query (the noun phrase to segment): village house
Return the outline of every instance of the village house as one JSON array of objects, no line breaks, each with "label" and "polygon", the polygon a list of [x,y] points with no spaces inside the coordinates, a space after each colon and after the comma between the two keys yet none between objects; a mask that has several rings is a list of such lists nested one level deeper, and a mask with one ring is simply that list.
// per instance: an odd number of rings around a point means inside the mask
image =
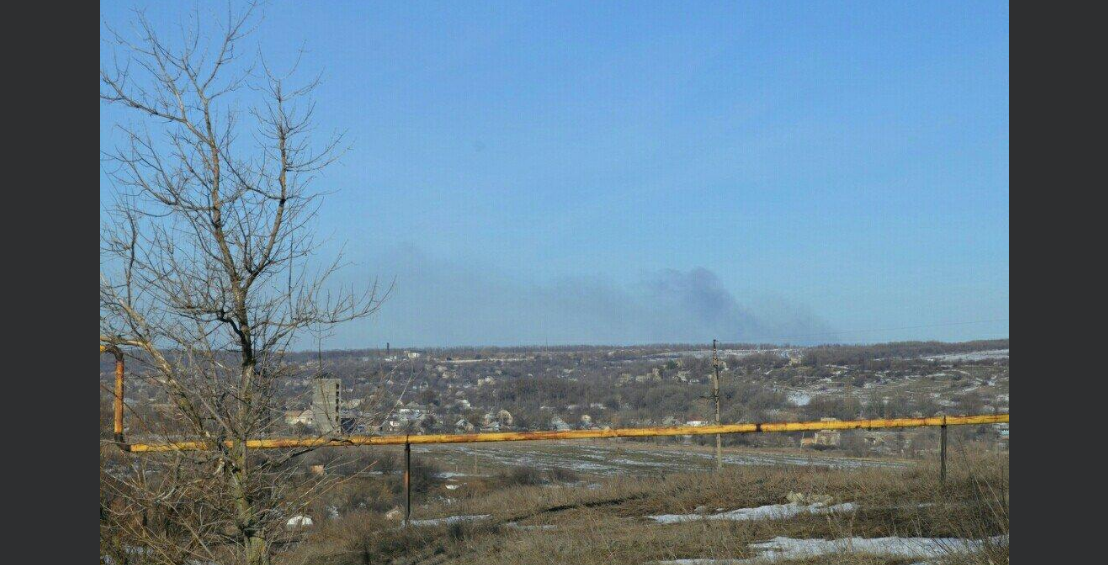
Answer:
[{"label": "village house", "polygon": [[810,437],[801,437],[801,446],[808,447],[839,447],[841,444],[841,432],[838,430],[819,430]]},{"label": "village house", "polygon": [[557,416],[556,416],[551,419],[551,424],[552,428],[558,431],[569,431],[571,428],[564,420]]},{"label": "village house", "polygon": [[284,419],[286,424],[290,426],[300,425],[307,426],[314,426],[314,416],[311,409],[307,409],[305,410],[296,410],[286,411]]},{"label": "village house", "polygon": [[861,436],[863,444],[868,448],[879,449],[895,444],[895,440],[896,432],[882,431],[864,431]]},{"label": "village house", "polygon": [[513,420],[512,415],[507,411],[502,409],[495,414],[491,412],[484,414],[482,421],[482,431],[496,432],[502,429],[511,427]]},{"label": "village house", "polygon": [[424,406],[412,402],[396,411],[396,418],[402,422],[407,423],[417,422],[425,418],[428,413],[428,409]]},{"label": "village house", "polygon": [[[841,432],[838,430],[820,430],[816,432],[811,436],[804,435],[800,442],[802,447],[839,447],[841,444]],[[819,420],[822,422],[835,422],[840,421],[836,418],[826,417]]]}]

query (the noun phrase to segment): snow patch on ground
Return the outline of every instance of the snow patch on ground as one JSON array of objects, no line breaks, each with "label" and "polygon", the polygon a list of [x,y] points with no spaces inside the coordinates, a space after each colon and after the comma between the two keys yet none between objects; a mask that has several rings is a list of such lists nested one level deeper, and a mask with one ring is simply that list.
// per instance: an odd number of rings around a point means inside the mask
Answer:
[{"label": "snow patch on ground", "polygon": [[972,352],[948,354],[926,357],[925,359],[930,360],[952,362],[965,362],[982,361],[1006,359],[1010,357],[1009,349],[998,349],[996,350],[988,350]]},{"label": "snow patch on ground", "polygon": [[557,525],[522,525],[515,522],[509,522],[504,525],[511,529],[525,531],[552,531],[557,529]]},{"label": "snow patch on ground", "polygon": [[807,406],[812,400],[811,395],[801,392],[792,391],[787,393],[787,401],[794,406],[798,407]]},{"label": "snow patch on ground", "polygon": [[[657,561],[657,565],[753,565],[777,561],[812,558],[854,553],[878,555],[911,559],[938,559],[953,554],[979,550],[986,545],[986,541],[957,538],[912,538],[892,537],[878,538],[804,539],[777,537],[765,542],[751,544],[750,548],[760,553],[758,557],[747,559],[734,559],[698,558]],[[989,544],[1004,545],[1008,543],[1008,536],[996,536],[988,540]]]},{"label": "snow patch on ground", "polygon": [[[896,537],[874,538],[847,538],[830,540],[820,539],[799,539],[784,537],[777,537],[766,542],[751,544],[751,548],[761,552],[760,560],[776,560],[806,558],[847,553],[858,553],[882,555],[912,559],[930,559],[943,557],[951,554],[979,550],[986,544],[982,541],[958,538],[908,538]],[[990,543],[1001,544],[1009,543],[1006,536],[998,536],[990,539]]]},{"label": "snow patch on ground", "polygon": [[[553,448],[546,446],[519,447],[509,450],[472,444],[452,444],[419,449],[418,453],[450,454],[466,458],[481,457],[485,466],[492,464],[506,467],[527,466],[545,470],[557,468],[568,468],[582,473],[612,476],[638,471],[696,471],[703,470],[714,464],[714,454],[710,452],[639,448],[630,444],[616,443],[609,445],[577,445],[561,444]],[[812,453],[804,455],[767,452],[753,452],[724,454],[725,463],[733,465],[782,465],[823,466],[832,468],[903,467],[906,463],[889,460],[863,459]]]},{"label": "snow patch on ground", "polygon": [[467,515],[451,516],[442,518],[418,520],[411,520],[409,524],[413,526],[430,526],[447,525],[456,523],[476,521],[488,519],[492,516],[486,514],[481,515]]},{"label": "snow patch on ground", "polygon": [[434,476],[439,476],[439,479],[458,479],[458,477],[467,476],[473,476],[473,475],[451,471],[445,471]]},{"label": "snow patch on ground", "polygon": [[803,505],[791,503],[762,506],[753,508],[745,508],[713,514],[672,514],[647,516],[651,519],[663,524],[680,523],[701,520],[726,520],[737,521],[760,520],[775,520],[791,518],[799,515],[806,514],[848,513],[854,511],[857,507],[852,503],[846,503],[829,506],[822,504],[815,504]]},{"label": "snow patch on ground", "polygon": [[286,527],[290,529],[309,527],[314,525],[314,521],[309,516],[303,515],[295,515],[287,520]]}]

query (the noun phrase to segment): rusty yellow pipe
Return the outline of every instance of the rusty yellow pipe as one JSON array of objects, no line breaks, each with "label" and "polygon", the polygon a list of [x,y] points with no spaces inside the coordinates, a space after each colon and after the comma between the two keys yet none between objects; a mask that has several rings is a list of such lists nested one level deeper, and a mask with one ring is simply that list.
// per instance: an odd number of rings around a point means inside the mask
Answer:
[{"label": "rusty yellow pipe", "polygon": [[[975,425],[1009,423],[1009,414],[946,416],[918,418],[876,419],[841,421],[782,422],[770,423],[638,428],[627,428],[599,430],[511,432],[466,434],[351,436],[339,438],[275,438],[246,440],[247,449],[261,449],[420,444],[436,444],[584,439],[629,437],[650,437],[750,433],[795,432],[827,430],[876,429],[926,427],[936,427],[946,425]],[[204,450],[214,446],[200,440],[168,443],[130,444],[127,449],[137,453]],[[229,448],[233,442],[226,440],[225,445]]]},{"label": "rusty yellow pipe", "polygon": [[100,353],[112,353],[115,358],[114,414],[113,430],[115,441],[121,445],[125,444],[124,437],[124,428],[123,424],[124,412],[124,403],[123,405],[125,391],[124,378],[124,358],[122,350],[118,347],[114,345],[100,344]]}]

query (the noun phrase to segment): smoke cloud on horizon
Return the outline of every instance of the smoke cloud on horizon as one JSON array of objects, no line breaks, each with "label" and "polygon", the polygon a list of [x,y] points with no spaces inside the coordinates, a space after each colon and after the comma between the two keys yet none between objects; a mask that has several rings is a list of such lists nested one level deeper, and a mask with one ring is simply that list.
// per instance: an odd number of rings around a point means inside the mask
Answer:
[{"label": "smoke cloud on horizon", "polygon": [[638,282],[620,285],[597,277],[569,277],[547,282],[527,281],[490,266],[434,258],[410,247],[401,253],[389,253],[372,262],[376,271],[396,276],[393,292],[375,317],[336,329],[322,344],[331,348],[363,348],[383,346],[386,341],[400,347],[484,345],[579,345],[665,343],[706,343],[715,338],[725,342],[824,343],[836,340],[835,331],[806,307],[769,300],[738,300],[713,271],[702,267],[684,271],[669,269],[643,274]]}]

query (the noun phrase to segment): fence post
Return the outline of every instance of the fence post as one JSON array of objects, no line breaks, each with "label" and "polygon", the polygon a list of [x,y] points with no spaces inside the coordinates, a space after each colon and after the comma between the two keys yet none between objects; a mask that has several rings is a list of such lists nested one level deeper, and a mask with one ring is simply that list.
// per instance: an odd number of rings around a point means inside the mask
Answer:
[{"label": "fence post", "polygon": [[945,416],[944,418],[944,422],[941,426],[940,439],[940,481],[945,484],[947,477],[947,445],[948,441],[947,436],[947,426],[945,422]]},{"label": "fence post", "polygon": [[[715,423],[718,427],[721,423],[720,384],[720,362],[717,350],[717,340],[713,339],[712,348],[713,348],[712,361],[713,366],[712,389],[712,394],[715,406]],[[717,433],[715,436],[716,444],[715,455],[716,453],[716,467],[717,471],[722,470],[722,447],[721,434]]]},{"label": "fence post", "polygon": [[117,444],[123,447],[125,443],[124,432],[124,398],[125,394],[124,373],[124,357],[123,352],[118,346],[101,344],[100,349],[101,354],[107,352],[112,354],[115,359],[115,371],[114,375],[115,379],[113,405],[113,428],[114,438]]},{"label": "fence post", "polygon": [[114,416],[113,429],[115,441],[121,445],[125,443],[124,432],[124,408],[125,386],[124,381],[124,357],[122,351],[118,348],[114,348],[113,352],[116,358],[115,369],[114,407]]},{"label": "fence post", "polygon": [[405,444],[405,469],[403,479],[406,500],[404,525],[409,525],[411,514],[411,445],[407,441]]}]

